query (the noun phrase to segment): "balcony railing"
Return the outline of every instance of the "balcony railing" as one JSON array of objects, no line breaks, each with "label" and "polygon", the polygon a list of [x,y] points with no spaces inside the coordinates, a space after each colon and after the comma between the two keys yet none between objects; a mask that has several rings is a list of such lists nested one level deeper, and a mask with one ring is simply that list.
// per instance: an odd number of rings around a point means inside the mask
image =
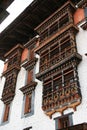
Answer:
[{"label": "balcony railing", "polygon": [[45,63],[41,65],[40,66],[40,72],[41,72],[56,64],[57,63],[58,63],[62,60],[66,58],[72,54],[73,54],[73,53],[75,49],[74,47],[69,47],[65,49],[63,50],[65,51],[60,52],[60,53],[55,55],[49,60]]},{"label": "balcony railing", "polygon": [[49,93],[45,95],[43,95],[43,107],[45,111],[48,110],[52,109],[54,107],[59,107],[60,105],[64,105],[63,106],[68,104],[70,101],[70,103],[75,102],[80,98],[79,87],[77,82],[72,82],[74,83],[69,83],[67,86],[63,87],[61,87],[61,89],[56,90]]}]

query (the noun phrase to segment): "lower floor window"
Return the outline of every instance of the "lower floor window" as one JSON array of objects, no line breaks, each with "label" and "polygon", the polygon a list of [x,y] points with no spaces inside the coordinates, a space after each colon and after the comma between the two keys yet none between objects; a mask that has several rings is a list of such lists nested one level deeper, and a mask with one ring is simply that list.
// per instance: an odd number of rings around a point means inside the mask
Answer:
[{"label": "lower floor window", "polygon": [[72,113],[69,114],[56,118],[55,119],[56,130],[66,128],[73,125],[72,117]]},{"label": "lower floor window", "polygon": [[22,110],[23,114],[22,112],[24,118],[25,115],[25,117],[28,116],[32,116],[34,113],[34,100],[35,92],[33,90],[31,94],[26,94],[24,95],[23,108],[23,112]]},{"label": "lower floor window", "polygon": [[5,106],[3,118],[3,122],[9,121],[8,120],[9,116],[10,106],[11,105],[7,104]]}]

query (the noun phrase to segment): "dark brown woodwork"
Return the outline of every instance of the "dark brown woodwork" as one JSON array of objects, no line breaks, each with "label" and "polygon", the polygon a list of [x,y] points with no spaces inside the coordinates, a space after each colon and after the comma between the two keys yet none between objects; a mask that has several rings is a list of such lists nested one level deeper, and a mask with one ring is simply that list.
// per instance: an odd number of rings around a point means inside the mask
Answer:
[{"label": "dark brown woodwork", "polygon": [[48,18],[44,21],[36,28],[34,29],[39,32],[40,38],[39,43],[36,47],[34,51],[40,55],[40,69],[38,74],[36,74],[36,76],[39,80],[43,81],[43,97],[42,108],[49,117],[51,118],[52,116],[55,112],[59,112],[63,115],[63,111],[68,108],[72,108],[76,111],[76,107],[81,103],[81,95],[79,82],[78,77],[77,68],[82,58],[80,54],[78,54],[76,44],[75,35],[77,34],[78,30],[78,28],[74,25],[73,20],[73,14],[76,8],[75,7],[70,1],[68,1]]},{"label": "dark brown woodwork", "polygon": [[[67,19],[68,18],[68,20],[65,24],[63,23],[64,25],[68,22],[74,22],[72,21],[74,20],[70,19],[69,18],[74,16],[71,14],[76,10],[75,6],[69,1],[67,2],[63,5],[56,11],[45,20],[40,24],[39,23],[39,27],[38,25],[35,29],[39,34],[42,34],[46,29],[51,27],[51,29],[54,24],[55,26],[54,22],[55,24],[57,21],[58,25],[60,20],[61,21],[62,20],[63,21],[63,19],[66,15],[68,15]],[[61,28],[60,25],[59,28]]]},{"label": "dark brown woodwork", "polygon": [[13,48],[7,53],[5,54],[5,58],[9,60],[5,63],[9,64],[7,65],[7,69],[4,71],[2,75],[5,76],[6,79],[2,95],[2,99],[1,99],[4,103],[5,104],[9,104],[7,103],[11,104],[10,103],[13,99],[15,95],[16,82],[18,73],[20,69],[21,57],[22,52],[24,48],[22,45],[19,44]]},{"label": "dark brown woodwork", "polygon": [[[7,47],[8,49],[4,52],[2,53],[4,54],[0,54],[0,58],[4,60],[3,55],[7,52],[13,47],[17,44],[17,42],[24,44],[29,40],[27,39],[29,39],[35,36],[37,33],[37,32],[33,30],[39,25],[54,12],[60,8],[63,4],[67,3],[68,0],[63,1],[63,0],[59,1],[61,0],[50,0],[52,1],[48,0],[39,0],[39,2],[36,0],[34,0],[25,10],[19,17],[14,20],[14,22],[9,25],[8,28],[5,29],[0,35],[0,45],[1,49],[3,46],[3,52]],[[75,1],[71,0],[74,4],[77,4],[80,0]],[[5,5],[6,3],[10,3],[9,1],[13,1],[14,0],[10,0],[7,2],[3,4]],[[74,9],[72,5],[71,6],[70,10]],[[0,6],[3,1],[4,0],[2,0],[0,3]],[[10,34],[11,36],[13,38],[10,38]],[[28,34],[28,38],[27,35],[24,34]],[[18,35],[16,33],[17,31]],[[22,33],[23,32],[24,30],[24,33]],[[9,47],[8,45],[9,43]],[[21,30],[21,33],[20,32]]]},{"label": "dark brown woodwork", "polygon": [[6,8],[14,1],[12,0],[0,0],[0,25],[3,21],[9,14],[6,10]]},{"label": "dark brown woodwork", "polygon": [[87,7],[87,0],[81,0],[83,1],[79,1],[78,6],[78,7],[83,8]]},{"label": "dark brown woodwork", "polygon": [[[35,52],[38,53],[40,53],[41,49],[45,47],[46,47],[47,44],[51,42],[56,38],[58,38],[59,41],[60,37],[61,39],[64,33],[67,34],[65,33],[70,33],[70,37],[72,33],[73,34],[72,37],[78,32],[78,28],[73,24],[71,23],[67,25],[65,29],[65,27],[61,29],[54,34],[50,37],[47,37],[49,38],[44,41],[40,43],[39,41],[38,47],[35,48]],[[74,38],[74,40],[75,40],[75,39]]]},{"label": "dark brown woodwork", "polygon": [[87,123],[83,123],[81,124],[75,125],[64,128],[60,129],[56,129],[59,130],[76,130],[74,129],[81,130],[87,130]]},{"label": "dark brown woodwork", "polygon": [[34,57],[34,58],[30,60],[24,64],[22,65],[26,70],[30,70],[33,69],[37,61],[37,58]]},{"label": "dark brown woodwork", "polygon": [[37,59],[34,54],[34,49],[36,45],[37,41],[37,38],[35,37],[33,38],[26,43],[25,46],[28,50],[28,52],[29,52],[27,57],[28,57],[26,61],[24,63],[23,61],[22,67],[24,67],[27,71],[28,72],[26,85],[24,86],[20,89],[23,93],[24,94],[26,95],[27,93],[28,95],[32,94],[33,90],[34,91],[37,84],[37,82],[35,82],[33,78],[34,72],[34,68],[37,61]]},{"label": "dark brown woodwork", "polygon": [[29,127],[24,129],[22,130],[29,130],[33,128],[31,127]]},{"label": "dark brown woodwork", "polygon": [[22,94],[30,94],[34,91],[37,84],[37,82],[33,81],[30,82],[30,83],[26,85],[19,89],[24,93]]},{"label": "dark brown woodwork", "polygon": [[70,121],[69,123],[69,118],[70,117],[66,116],[62,118],[59,118],[58,121],[58,128],[60,129],[69,127]]}]

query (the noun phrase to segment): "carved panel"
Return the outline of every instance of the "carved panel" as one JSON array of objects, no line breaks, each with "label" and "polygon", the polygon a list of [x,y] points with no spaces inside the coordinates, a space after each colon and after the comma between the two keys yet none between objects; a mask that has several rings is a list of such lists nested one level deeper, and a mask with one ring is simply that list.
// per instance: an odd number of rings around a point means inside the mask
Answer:
[{"label": "carved panel", "polygon": [[76,106],[80,104],[81,102],[81,97],[80,88],[77,69],[78,65],[82,58],[80,54],[78,54],[76,44],[75,35],[77,34],[78,30],[78,28],[74,25],[73,16],[75,9],[75,8],[69,1],[64,5],[57,11],[53,14],[46,20],[40,25],[36,28],[40,35],[40,40],[38,45],[35,49],[35,52],[39,54],[40,56],[40,69],[38,74],[36,74],[36,76],[39,80],[43,81],[43,97],[42,108],[49,117],[50,117],[56,112],[61,112],[63,115],[63,111],[68,108],[72,108],[75,110],[76,110]]},{"label": "carved panel", "polygon": [[24,47],[19,44],[13,48],[7,53],[5,54],[5,58],[8,59],[7,64],[8,64],[7,68],[3,73],[3,77],[4,75],[6,79],[5,84],[2,95],[2,100],[4,103],[5,104],[10,104],[10,103],[13,99],[15,95],[15,91],[17,78],[18,73],[20,69],[21,56],[23,48]]}]

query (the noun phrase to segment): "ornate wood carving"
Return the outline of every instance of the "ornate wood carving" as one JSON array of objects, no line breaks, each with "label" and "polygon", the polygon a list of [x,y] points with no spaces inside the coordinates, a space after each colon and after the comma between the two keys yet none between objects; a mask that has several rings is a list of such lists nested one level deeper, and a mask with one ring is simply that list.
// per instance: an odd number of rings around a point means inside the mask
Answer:
[{"label": "ornate wood carving", "polygon": [[6,54],[5,53],[5,58],[9,60],[7,61],[8,65],[6,71],[3,72],[3,77],[4,75],[6,79],[5,84],[2,95],[2,101],[6,104],[10,104],[10,103],[13,99],[15,95],[16,82],[18,73],[20,69],[21,55],[23,48],[23,46],[19,44],[13,48]]},{"label": "ornate wood carving", "polygon": [[24,94],[30,94],[28,95],[32,94],[32,91],[34,91],[37,84],[37,82],[33,81],[31,82],[29,82],[31,83],[24,86],[21,88],[20,89],[23,93]]},{"label": "ornate wood carving", "polygon": [[37,58],[34,57],[34,58],[28,61],[24,64],[22,65],[26,70],[30,70],[33,69],[37,61]]},{"label": "ornate wood carving", "polygon": [[75,10],[75,8],[69,0],[65,5],[64,5],[57,11],[53,14],[46,20],[40,25],[35,29],[39,32],[40,38],[38,46],[35,48],[35,52],[39,54],[40,56],[40,69],[38,74],[36,74],[36,76],[39,80],[43,81],[43,99],[42,108],[49,117],[50,117],[56,112],[61,112],[63,115],[63,111],[68,108],[72,108],[75,110],[76,110],[76,106],[80,104],[81,100],[80,85],[79,85],[77,68],[79,63],[80,62],[82,58],[80,54],[78,54],[76,46],[75,35],[77,34],[78,30],[78,29],[75,25],[74,27],[73,18],[73,14]]}]

